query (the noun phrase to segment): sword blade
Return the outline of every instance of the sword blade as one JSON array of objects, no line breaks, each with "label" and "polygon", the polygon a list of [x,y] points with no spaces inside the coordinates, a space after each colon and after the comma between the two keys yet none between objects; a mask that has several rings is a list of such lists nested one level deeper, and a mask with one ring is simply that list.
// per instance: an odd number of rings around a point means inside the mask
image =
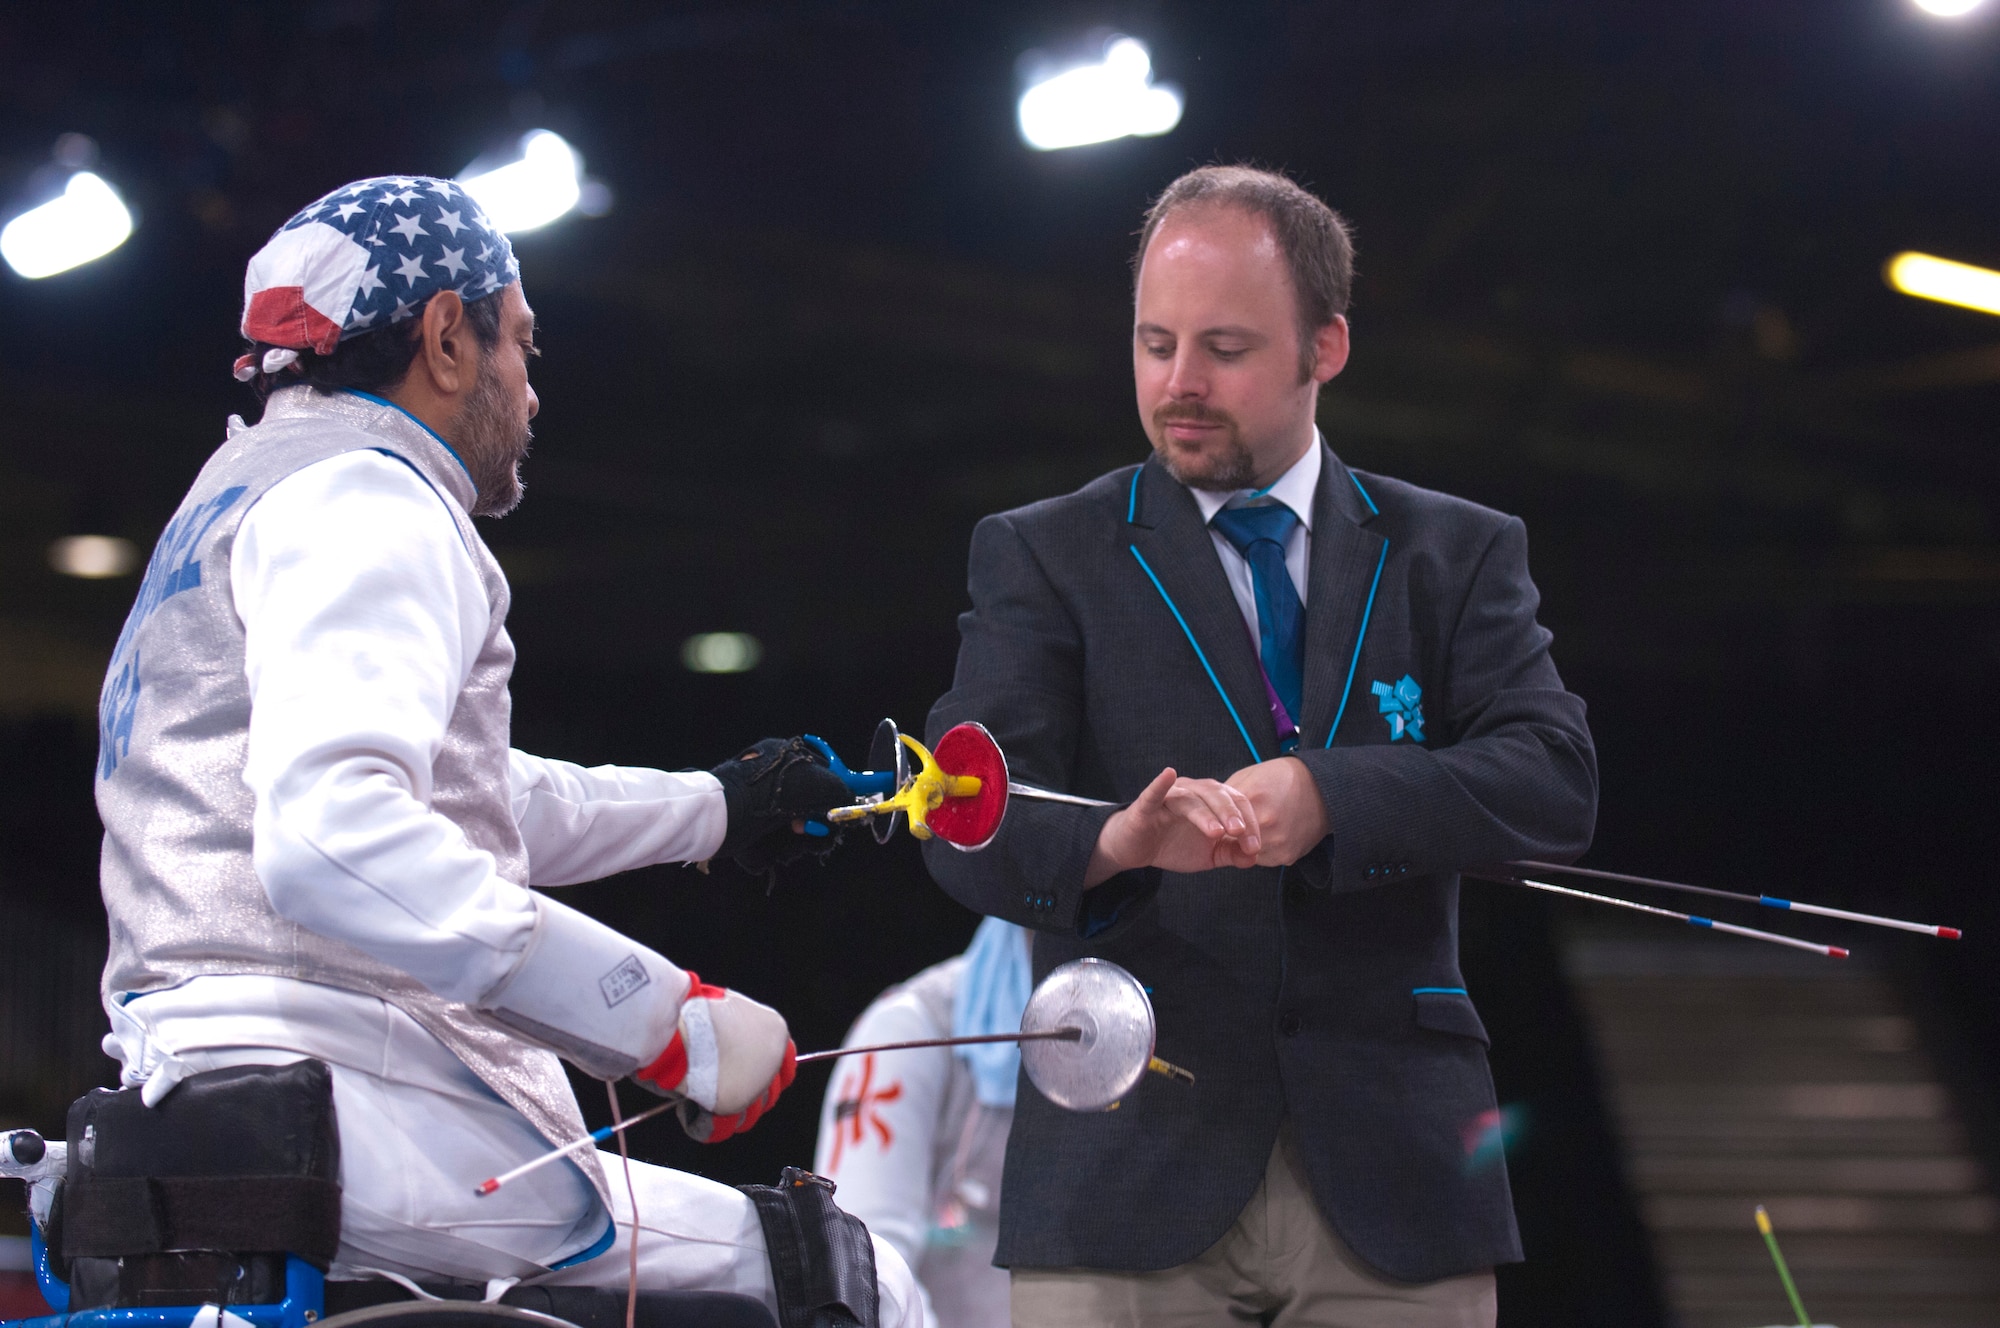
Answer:
[{"label": "sword blade", "polygon": [[1783,899],[1767,895],[1723,890],[1660,879],[1594,869],[1532,861],[1517,861],[1500,865],[1506,870],[1562,874],[1748,903],[1770,908],[1798,912],[1947,939],[1962,939],[1962,931],[1955,927],[1920,923]]},{"label": "sword blade", "polygon": [[1082,1029],[1066,1027],[1050,1030],[965,1036],[918,1040],[812,1052],[797,1056],[794,1062],[800,1065],[850,1056],[889,1051],[1042,1040],[1076,1041],[1082,1037]]},{"label": "sword blade", "polygon": [[1617,907],[1671,919],[1690,925],[1802,950],[1830,958],[1849,958],[1849,952],[1845,948],[1820,944],[1797,938],[1713,920],[1708,918],[1520,877],[1506,877],[1495,875],[1482,878],[1560,895],[1598,904]]},{"label": "sword blade", "polygon": [[1008,789],[1010,795],[1032,799],[1088,807],[1112,807],[1121,805],[1113,802],[1053,791],[1017,782],[1009,782]]}]

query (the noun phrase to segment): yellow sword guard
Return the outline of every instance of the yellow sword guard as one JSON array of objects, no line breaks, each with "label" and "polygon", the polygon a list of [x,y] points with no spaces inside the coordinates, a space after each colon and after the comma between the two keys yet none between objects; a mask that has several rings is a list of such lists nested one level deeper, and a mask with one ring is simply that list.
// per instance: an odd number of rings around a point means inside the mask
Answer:
[{"label": "yellow sword guard", "polygon": [[919,768],[894,796],[880,801],[832,809],[827,816],[828,822],[842,822],[901,812],[909,818],[911,833],[919,839],[927,839],[933,836],[927,825],[927,815],[949,797],[969,797],[978,794],[983,786],[980,777],[949,775],[940,768],[931,752],[922,744],[908,735],[898,734],[900,740],[918,757]]}]

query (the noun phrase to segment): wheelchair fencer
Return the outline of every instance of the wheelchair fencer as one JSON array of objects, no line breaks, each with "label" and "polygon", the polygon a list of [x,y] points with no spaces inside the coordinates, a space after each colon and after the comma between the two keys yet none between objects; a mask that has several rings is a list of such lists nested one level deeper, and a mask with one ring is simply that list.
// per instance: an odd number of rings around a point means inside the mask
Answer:
[{"label": "wheelchair fencer", "polygon": [[[70,1107],[65,1141],[48,1141],[26,1129],[0,1137],[0,1174],[29,1182],[33,1272],[53,1314],[5,1323],[4,1328],[313,1328],[331,1324],[394,1328],[504,1328],[505,1323],[615,1328],[625,1324],[627,1293],[621,1288],[510,1286],[489,1302],[486,1288],[465,1283],[410,1286],[392,1280],[331,1280],[326,1275],[340,1240],[339,1144],[330,1073],[324,1063],[308,1060],[280,1067],[248,1066],[193,1074],[153,1109],[142,1106],[139,1089],[93,1090]],[[641,1292],[636,1299],[636,1328],[775,1328],[769,1310],[756,1298],[715,1292]]]},{"label": "wheelchair fencer", "polygon": [[[34,1273],[53,1314],[0,1323],[1,1328],[505,1328],[505,1322],[569,1328],[618,1328],[627,1322],[628,1292],[619,1288],[456,1283],[418,1284],[385,1276],[351,1280],[327,1276],[341,1242],[340,1146],[331,1070],[310,1058],[281,1066],[241,1066],[190,1074],[153,1108],[142,1104],[142,1089],[95,1089],[73,1103],[60,1142],[23,1129],[0,1136],[0,1176],[28,1182]],[[873,1249],[865,1225],[833,1203],[833,1183],[788,1166],[776,1186],[741,1186],[756,1208],[770,1254],[779,1317],[757,1298],[720,1292],[641,1291],[634,1300],[633,1328],[876,1328]],[[840,1049],[798,1056],[802,1065],[872,1052],[1019,1038],[1026,1077],[1052,1103],[1077,1112],[1111,1110],[1151,1074],[1186,1083],[1194,1076],[1154,1055],[1157,1028],[1149,996],[1135,977],[1107,960],[1083,959],[1056,967],[1038,984],[1024,1008],[1020,1032]],[[567,1156],[587,1139],[554,1150],[512,1174]],[[503,1176],[476,1186],[482,1194],[499,1187]]]}]

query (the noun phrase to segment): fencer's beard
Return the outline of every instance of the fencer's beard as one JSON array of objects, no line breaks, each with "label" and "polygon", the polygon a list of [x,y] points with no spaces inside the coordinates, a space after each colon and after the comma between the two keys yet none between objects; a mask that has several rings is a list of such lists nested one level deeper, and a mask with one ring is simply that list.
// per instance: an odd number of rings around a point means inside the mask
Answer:
[{"label": "fencer's beard", "polygon": [[[1176,480],[1191,488],[1227,493],[1253,486],[1255,464],[1251,453],[1242,438],[1240,427],[1231,415],[1198,402],[1168,402],[1153,411],[1151,436],[1157,455]],[[1218,426],[1220,439],[1196,446],[1179,447],[1167,432],[1168,426],[1175,423],[1197,423]]]},{"label": "fencer's beard", "polygon": [[497,376],[482,365],[473,387],[453,424],[454,442],[477,490],[472,515],[499,518],[511,512],[525,496],[518,469],[529,452],[533,435],[523,399],[504,390]]}]

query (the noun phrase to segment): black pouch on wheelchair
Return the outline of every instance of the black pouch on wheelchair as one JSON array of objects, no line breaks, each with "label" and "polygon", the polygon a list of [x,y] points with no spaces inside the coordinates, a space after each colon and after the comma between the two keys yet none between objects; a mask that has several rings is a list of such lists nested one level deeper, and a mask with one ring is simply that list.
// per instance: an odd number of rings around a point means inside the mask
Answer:
[{"label": "black pouch on wheelchair", "polygon": [[143,1106],[140,1089],[95,1090],[73,1103],[68,1118],[69,1165],[46,1232],[50,1248],[66,1266],[72,1308],[275,1303],[283,1298],[285,1255],[296,1255],[324,1269],[338,1248],[340,1223],[339,1148],[330,1071],[323,1062],[307,1060],[280,1067],[244,1066],[190,1075],[153,1109]]},{"label": "black pouch on wheelchair", "polygon": [[865,1224],[833,1203],[834,1182],[789,1165],[776,1186],[740,1186],[757,1210],[767,1243],[773,1272],[781,1328],[879,1328],[879,1311],[874,1250]]}]

